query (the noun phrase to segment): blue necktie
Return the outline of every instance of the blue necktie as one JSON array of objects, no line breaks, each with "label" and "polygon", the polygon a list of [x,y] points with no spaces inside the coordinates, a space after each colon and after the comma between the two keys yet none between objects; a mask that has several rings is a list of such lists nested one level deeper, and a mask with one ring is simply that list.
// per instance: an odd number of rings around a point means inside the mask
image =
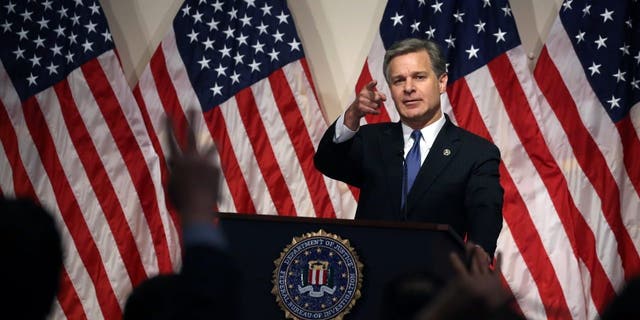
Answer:
[{"label": "blue necktie", "polygon": [[406,157],[405,162],[405,175],[403,183],[402,202],[402,207],[404,207],[407,195],[413,184],[420,169],[421,163],[420,145],[420,141],[422,136],[420,130],[415,130],[411,133],[411,137],[414,141],[412,148],[409,151]]}]

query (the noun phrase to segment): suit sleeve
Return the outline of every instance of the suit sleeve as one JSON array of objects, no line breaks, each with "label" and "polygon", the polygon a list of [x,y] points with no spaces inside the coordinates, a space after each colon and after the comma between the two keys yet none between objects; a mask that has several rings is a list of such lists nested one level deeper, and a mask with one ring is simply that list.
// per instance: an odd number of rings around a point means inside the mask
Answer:
[{"label": "suit sleeve", "polygon": [[490,144],[490,148],[485,148],[474,167],[467,185],[465,200],[465,205],[469,223],[469,239],[484,248],[486,252],[492,256],[496,248],[496,244],[498,236],[502,227],[502,218],[503,190],[500,184],[499,176],[500,153],[496,145]]},{"label": "suit sleeve", "polygon": [[333,143],[333,137],[335,134],[335,121],[327,130],[323,136],[314,157],[314,163],[316,168],[325,175],[331,178],[345,182],[356,187],[360,187],[362,182],[362,176],[360,163],[361,155],[361,142],[360,131],[353,138],[341,143]]}]

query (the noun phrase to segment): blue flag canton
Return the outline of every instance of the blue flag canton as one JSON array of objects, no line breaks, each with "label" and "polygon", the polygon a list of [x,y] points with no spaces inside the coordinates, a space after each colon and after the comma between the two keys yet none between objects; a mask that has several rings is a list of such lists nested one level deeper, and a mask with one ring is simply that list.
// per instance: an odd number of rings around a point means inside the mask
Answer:
[{"label": "blue flag canton", "polygon": [[629,114],[630,109],[640,101],[640,25],[640,4],[637,0],[595,1],[586,1],[564,1],[560,11],[560,19],[571,41],[590,84],[604,108],[614,122],[621,120]]},{"label": "blue flag canton", "polygon": [[450,84],[464,76],[485,65],[495,57],[519,45],[520,41],[515,22],[508,1],[504,0],[451,1],[447,0],[410,0],[406,1],[392,0],[387,3],[380,27],[380,32],[385,49],[389,48],[394,42],[411,37],[429,39],[439,44],[448,62],[447,66]]},{"label": "blue flag canton", "polygon": [[207,111],[227,100],[239,91],[257,82],[283,66],[304,56],[303,50],[291,15],[284,0],[274,1],[246,0],[242,1],[200,0],[191,0],[185,2],[179,11],[173,23],[178,49],[187,70],[190,81],[200,101],[203,111]]},{"label": "blue flag canton", "polygon": [[67,0],[57,1],[47,0],[43,1],[3,0],[0,6],[0,58],[19,96],[22,101],[60,81],[82,64],[113,48],[113,43],[104,14],[97,0]]}]

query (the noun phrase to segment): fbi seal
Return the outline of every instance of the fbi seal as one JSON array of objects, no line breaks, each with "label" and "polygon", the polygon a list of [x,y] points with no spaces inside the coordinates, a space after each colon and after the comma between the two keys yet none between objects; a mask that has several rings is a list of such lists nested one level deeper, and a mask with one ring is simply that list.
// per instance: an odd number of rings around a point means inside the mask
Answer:
[{"label": "fbi seal", "polygon": [[285,248],[278,259],[274,261],[275,267],[273,274],[273,293],[286,318],[295,319],[342,319],[352,308],[361,294],[360,290],[363,278],[362,271],[363,266],[360,262],[355,251],[350,245],[348,240],[344,240],[336,235],[328,233],[321,229],[317,232],[307,234],[293,239],[291,243]]}]

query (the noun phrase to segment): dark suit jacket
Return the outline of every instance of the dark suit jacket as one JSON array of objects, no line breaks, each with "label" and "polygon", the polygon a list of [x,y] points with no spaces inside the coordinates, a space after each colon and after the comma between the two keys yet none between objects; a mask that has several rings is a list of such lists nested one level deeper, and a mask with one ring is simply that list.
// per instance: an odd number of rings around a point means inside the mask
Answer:
[{"label": "dark suit jacket", "polygon": [[391,220],[401,221],[405,220],[448,224],[462,236],[467,236],[471,240],[480,245],[491,255],[495,250],[496,241],[502,225],[502,211],[503,191],[499,182],[499,172],[500,154],[498,148],[490,142],[454,125],[446,115],[446,123],[438,135],[416,178],[415,182],[407,197],[406,208],[401,210],[403,163],[403,136],[400,122],[363,125],[353,138],[345,142],[337,144],[332,141],[335,131],[335,123],[331,125],[323,137],[314,158],[316,168],[326,175],[360,188],[360,196],[356,215],[356,219]]}]

